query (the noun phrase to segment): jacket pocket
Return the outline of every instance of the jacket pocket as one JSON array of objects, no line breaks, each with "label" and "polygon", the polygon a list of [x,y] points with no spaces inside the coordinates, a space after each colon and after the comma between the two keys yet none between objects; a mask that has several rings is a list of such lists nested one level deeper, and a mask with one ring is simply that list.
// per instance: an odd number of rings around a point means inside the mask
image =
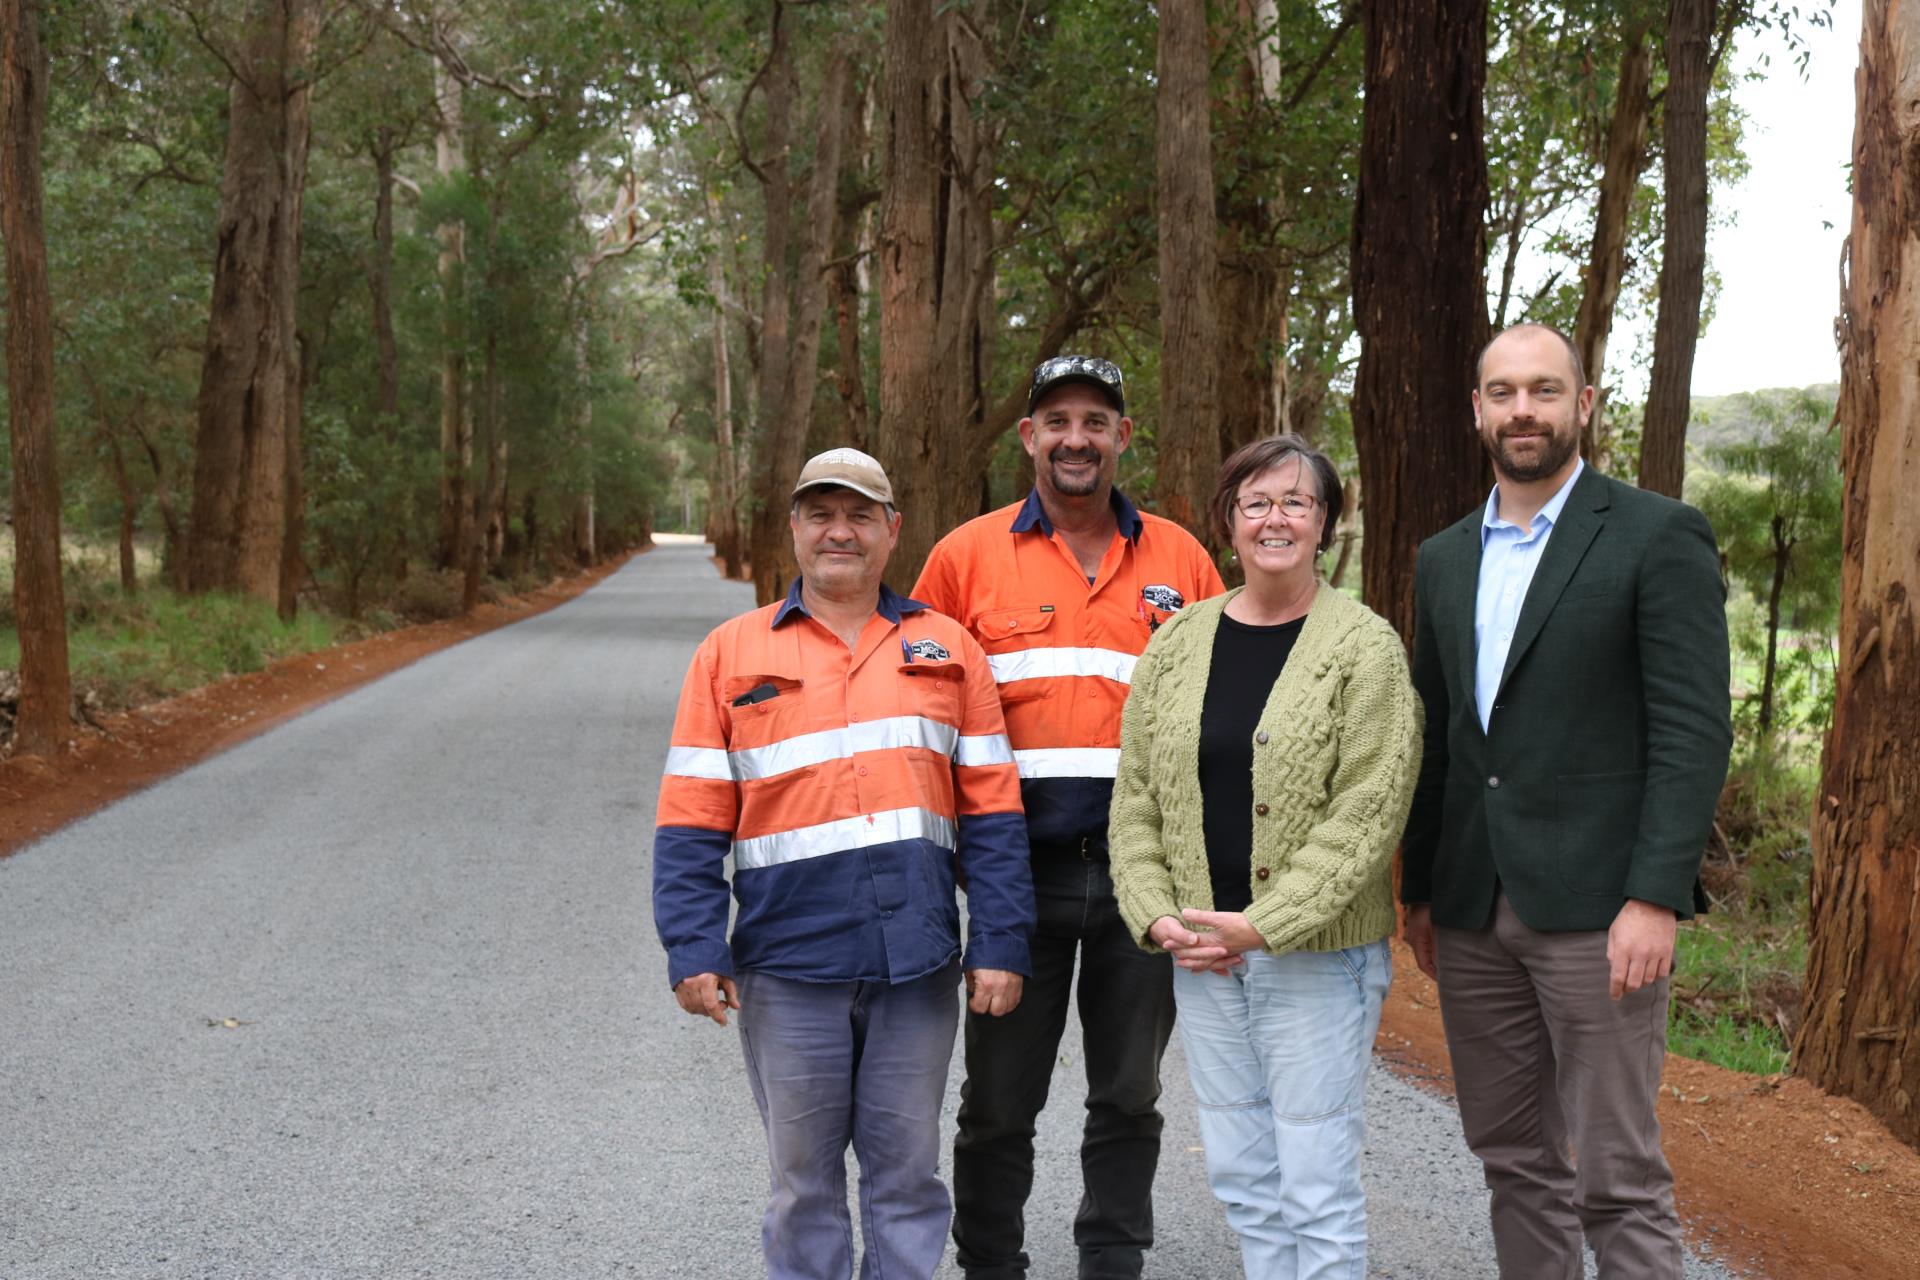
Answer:
[{"label": "jacket pocket", "polygon": [[1614,897],[1623,892],[1639,827],[1645,788],[1645,770],[1555,776],[1555,830],[1551,836],[1562,882],[1571,892],[1589,896]]}]

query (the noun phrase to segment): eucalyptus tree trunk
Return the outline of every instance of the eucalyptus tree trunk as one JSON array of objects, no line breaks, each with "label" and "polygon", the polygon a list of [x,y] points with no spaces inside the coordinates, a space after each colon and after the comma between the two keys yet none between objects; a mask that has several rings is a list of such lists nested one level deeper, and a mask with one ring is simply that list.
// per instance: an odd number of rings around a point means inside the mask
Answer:
[{"label": "eucalyptus tree trunk", "polygon": [[381,125],[370,147],[376,170],[375,206],[373,245],[368,262],[369,297],[376,356],[376,372],[372,407],[390,441],[395,436],[400,403],[397,345],[394,331],[391,287],[394,257],[393,197],[394,185],[394,158],[398,145],[393,127]]},{"label": "eucalyptus tree trunk", "polygon": [[1640,487],[1679,498],[1685,470],[1685,438],[1690,413],[1692,368],[1699,335],[1704,284],[1708,198],[1706,163],[1706,126],[1714,0],[1671,0],[1666,44],[1668,76],[1664,102],[1665,229],[1649,395],[1645,413],[1638,478]]},{"label": "eucalyptus tree trunk", "polygon": [[1210,124],[1209,60],[1206,0],[1162,0],[1158,7],[1157,96],[1157,145],[1160,305],[1162,338],[1160,411],[1156,435],[1156,496],[1159,513],[1187,527],[1213,545],[1219,536],[1206,514],[1220,464],[1218,264]]},{"label": "eucalyptus tree trunk", "polygon": [[[1284,205],[1279,166],[1264,154],[1234,174],[1228,189],[1218,194],[1219,236],[1217,284],[1218,344],[1218,451],[1224,457],[1241,445],[1284,429],[1287,396],[1288,270],[1274,237]],[[1238,0],[1235,40],[1245,39],[1249,47],[1230,78],[1232,105],[1245,121],[1260,122],[1280,94],[1281,67],[1274,27],[1277,17],[1275,0]],[[1268,129],[1244,124],[1238,133],[1260,141],[1268,137]],[[1274,174],[1271,180],[1253,176],[1262,172]]]},{"label": "eucalyptus tree trunk", "polygon": [[1853,157],[1853,214],[1841,315],[1842,386],[1839,412],[1844,489],[1838,686],[1816,802],[1804,1018],[1794,1046],[1794,1070],[1823,1089],[1861,1101],[1908,1145],[1920,1146],[1920,868],[1920,565],[1912,550],[1920,544],[1920,443],[1913,426],[1920,418],[1920,191],[1913,183],[1913,157],[1920,152],[1920,118],[1911,110],[1912,86],[1920,80],[1920,9],[1883,0],[1867,0],[1864,9]]},{"label": "eucalyptus tree trunk", "polygon": [[785,517],[788,496],[803,464],[810,432],[827,289],[824,267],[836,220],[846,113],[850,110],[851,58],[843,47],[831,56],[821,91],[812,173],[808,188],[804,227],[790,300],[794,318],[785,363],[785,382],[770,412],[765,412],[767,431],[758,454],[759,470],[767,487],[762,512],[781,515],[776,534],[766,545],[756,540],[752,560],[757,594],[763,603],[783,595],[795,569]]},{"label": "eucalyptus tree trunk", "polygon": [[[781,429],[789,358],[791,275],[788,263],[792,232],[792,184],[789,166],[794,77],[790,30],[782,0],[773,0],[769,51],[763,77],[765,110],[764,157],[751,167],[760,184],[764,210],[761,311],[754,413],[755,457],[763,464]],[[762,475],[750,521],[749,556],[757,598],[762,604],[777,598],[784,591],[792,563],[786,494],[779,492],[777,478]]]},{"label": "eucalyptus tree trunk", "polygon": [[[868,209],[872,198],[864,183],[845,182],[835,221],[833,260],[829,278],[836,342],[834,369],[835,386],[846,415],[846,444],[871,453],[871,417],[865,383],[861,345],[871,224]],[[842,171],[851,177],[866,170],[870,133],[865,120],[871,88],[860,90],[846,115],[847,128],[843,142]]]},{"label": "eucalyptus tree trunk", "polygon": [[1363,586],[1365,602],[1411,640],[1415,551],[1422,540],[1459,518],[1487,493],[1488,465],[1472,427],[1470,392],[1475,358],[1487,338],[1484,237],[1488,196],[1482,105],[1486,68],[1486,0],[1368,0],[1366,7],[1365,95],[1358,199],[1354,217],[1353,286],[1356,325],[1362,345],[1352,404],[1353,428],[1364,497]]},{"label": "eucalyptus tree trunk", "polygon": [[[472,461],[472,417],[467,393],[465,301],[465,228],[459,221],[440,224],[435,231],[440,246],[437,267],[441,291],[442,337],[437,562],[443,570],[462,564],[463,550],[471,541],[471,513],[467,490]],[[436,59],[434,77],[439,120],[436,138],[436,169],[443,182],[465,173],[462,86]]]},{"label": "eucalyptus tree trunk", "polygon": [[237,590],[278,606],[288,525],[287,495],[290,434],[297,437],[299,360],[295,322],[299,277],[299,237],[310,131],[308,67],[317,37],[319,17],[316,0],[256,0],[250,5],[229,88],[228,131],[219,205],[211,305],[198,399],[193,506],[189,554],[189,586],[196,591]]},{"label": "eucalyptus tree trunk", "polygon": [[20,653],[20,695],[12,746],[20,755],[53,756],[71,737],[71,691],[60,551],[60,497],[53,415],[53,327],[43,220],[41,146],[47,110],[48,60],[39,32],[39,6],[31,0],[0,0],[0,240],[4,241],[7,306],[6,348],[14,535],[14,605]]},{"label": "eucalyptus tree trunk", "polygon": [[[738,579],[744,571],[737,481],[738,473],[732,392],[732,366],[726,314],[723,300],[726,291],[725,270],[718,244],[708,263],[709,290],[713,298],[711,341],[714,387],[714,418],[716,437],[716,453],[710,473],[709,528],[727,578]],[[709,219],[716,228],[722,226],[722,213],[717,195],[709,191],[707,199]]]},{"label": "eucalyptus tree trunk", "polygon": [[1607,408],[1606,351],[1624,273],[1632,197],[1648,158],[1647,136],[1651,105],[1649,89],[1653,47],[1644,26],[1629,30],[1618,74],[1592,238],[1574,337],[1589,383],[1598,389],[1582,446],[1583,456],[1596,463],[1607,453],[1605,421]]}]

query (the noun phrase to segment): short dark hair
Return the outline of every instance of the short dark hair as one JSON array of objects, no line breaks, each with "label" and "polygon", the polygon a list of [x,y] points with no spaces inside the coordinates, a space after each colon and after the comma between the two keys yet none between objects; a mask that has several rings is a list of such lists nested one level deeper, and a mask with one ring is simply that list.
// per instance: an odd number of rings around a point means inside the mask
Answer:
[{"label": "short dark hair", "polygon": [[1212,504],[1212,514],[1217,525],[1230,542],[1233,535],[1234,503],[1240,487],[1250,479],[1273,469],[1292,459],[1299,459],[1304,470],[1311,472],[1319,492],[1315,495],[1324,507],[1326,515],[1317,552],[1324,552],[1332,544],[1336,526],[1344,508],[1343,488],[1338,472],[1329,458],[1298,434],[1286,433],[1263,438],[1241,447],[1224,462]]},{"label": "short dark hair", "polygon": [[1557,327],[1540,322],[1524,321],[1509,326],[1493,336],[1483,347],[1476,358],[1474,384],[1476,391],[1481,386],[1484,357],[1488,349],[1503,336],[1522,330],[1534,330],[1551,334],[1561,342],[1569,358],[1574,376],[1573,390],[1576,395],[1586,387],[1586,376],[1582,359],[1577,348],[1571,338]]}]

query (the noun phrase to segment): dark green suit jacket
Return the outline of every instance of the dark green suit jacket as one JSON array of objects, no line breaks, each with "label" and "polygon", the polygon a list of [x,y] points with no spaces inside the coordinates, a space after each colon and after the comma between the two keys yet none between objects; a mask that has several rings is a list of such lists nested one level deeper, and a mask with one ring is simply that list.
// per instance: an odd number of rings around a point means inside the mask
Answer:
[{"label": "dark green suit jacket", "polygon": [[1663,904],[1685,919],[1701,908],[1697,872],[1724,781],[1730,748],[1729,651],[1717,550],[1709,522],[1694,507],[1608,479],[1589,466],[1580,474],[1554,528],[1525,597],[1487,731],[1481,729],[1475,697],[1475,613],[1483,508],[1426,541],[1418,553],[1412,678],[1426,708],[1423,765],[1403,846],[1402,899],[1431,905],[1434,923],[1474,930],[1488,923],[1497,893],[1504,891],[1520,920],[1541,932],[1606,929],[1628,897]]}]

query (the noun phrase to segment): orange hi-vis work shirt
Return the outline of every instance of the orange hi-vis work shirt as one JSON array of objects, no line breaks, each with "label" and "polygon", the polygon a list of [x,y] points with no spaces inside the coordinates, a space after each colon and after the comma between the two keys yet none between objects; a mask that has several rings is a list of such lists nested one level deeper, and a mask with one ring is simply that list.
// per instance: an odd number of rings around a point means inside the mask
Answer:
[{"label": "orange hi-vis work shirt", "polygon": [[1187,604],[1221,592],[1225,587],[1206,549],[1178,523],[1140,512],[1116,488],[1112,500],[1118,528],[1090,584],[1071,549],[1047,518],[1036,491],[1020,502],[967,522],[938,542],[912,595],[964,624],[985,650],[1000,695],[1019,776],[1031,845],[1035,851],[1070,849],[1087,856],[1105,856],[1108,807],[1118,763],[1121,715],[1135,662],[1158,625]]},{"label": "orange hi-vis work shirt", "polygon": [[[968,884],[969,930],[965,966],[1027,973],[1034,908],[1019,787],[991,672],[980,646],[956,622],[885,588],[853,649],[806,612],[797,579],[786,600],[724,622],[701,643],[685,676],[659,796],[654,854],[654,908],[673,986],[694,974],[757,970],[802,981],[907,981],[939,970],[960,954],[955,862]],[[734,928],[728,940],[727,857],[733,859]]]}]

